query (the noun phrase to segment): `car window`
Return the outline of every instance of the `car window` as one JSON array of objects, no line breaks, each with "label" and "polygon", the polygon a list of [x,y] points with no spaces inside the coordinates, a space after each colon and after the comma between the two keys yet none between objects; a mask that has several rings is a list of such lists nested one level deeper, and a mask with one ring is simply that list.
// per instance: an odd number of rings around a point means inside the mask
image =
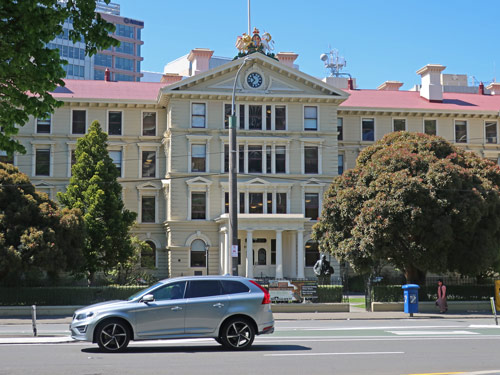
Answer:
[{"label": "car window", "polygon": [[229,280],[221,280],[221,281],[223,288],[224,294],[228,294],[245,293],[249,292],[251,290],[246,285],[239,281]]},{"label": "car window", "polygon": [[177,282],[168,284],[161,288],[157,289],[151,293],[154,297],[155,301],[168,300],[182,299],[184,296],[185,287],[186,283],[185,281],[180,281],[182,282]]},{"label": "car window", "polygon": [[157,288],[158,286],[163,284],[162,281],[151,286],[136,293],[129,297],[127,300],[130,301],[138,297],[139,296],[144,294],[144,295],[148,294],[148,291],[152,290]]},{"label": "car window", "polygon": [[189,281],[188,288],[186,295],[186,298],[192,298],[213,296],[222,294],[222,289],[219,280],[193,280]]}]

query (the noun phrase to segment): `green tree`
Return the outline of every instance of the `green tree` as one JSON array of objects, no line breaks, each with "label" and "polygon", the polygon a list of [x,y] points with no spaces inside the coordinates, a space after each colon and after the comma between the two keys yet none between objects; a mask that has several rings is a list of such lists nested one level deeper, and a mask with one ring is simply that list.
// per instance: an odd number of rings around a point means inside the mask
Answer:
[{"label": "green tree", "polygon": [[102,132],[99,122],[93,121],[88,134],[78,140],[75,152],[76,162],[72,169],[72,176],[66,192],[58,194],[58,198],[63,205],[69,208],[77,208],[82,210],[86,229],[86,237],[84,241],[83,250],[85,261],[85,268],[91,282],[96,272],[101,271],[107,272],[115,267],[120,263],[125,263],[133,254],[134,247],[129,233],[137,215],[125,208],[121,197],[122,187],[117,181],[118,171],[108,153],[107,146],[107,134]]},{"label": "green tree", "polygon": [[426,271],[437,272],[455,271],[463,274],[476,275],[492,266],[500,256],[500,170],[498,165],[471,152],[465,152],[439,137],[407,132],[390,133],[360,153],[355,168],[336,178],[325,195],[323,210],[320,220],[314,227],[313,236],[319,242],[321,251],[331,251],[337,258],[348,261],[357,271],[366,272],[378,264],[386,262],[403,271],[408,281],[420,283],[424,280]]},{"label": "green tree", "polygon": [[78,272],[83,262],[81,248],[84,230],[83,219],[78,209],[67,209],[59,210],[57,204],[49,199],[46,194],[36,192],[28,177],[10,164],[0,163],[0,280],[18,281],[22,277],[31,272],[47,272],[48,276],[54,280],[60,271]]},{"label": "green tree", "polygon": [[[112,45],[116,45],[120,43],[107,34],[115,30],[114,25],[102,19],[100,15],[95,13],[96,0],[70,0],[63,2],[56,0],[1,0],[0,5],[0,125],[2,129],[0,133],[0,149],[12,153],[16,151],[24,153],[25,149],[20,143],[12,138],[19,131],[16,126],[23,126],[28,120],[30,115],[36,117],[46,116],[63,103],[53,98],[50,93],[58,86],[64,86],[65,70],[61,67],[68,62],[61,58],[58,50],[49,49],[46,45],[63,32],[63,21],[72,18],[73,28],[69,33],[69,38],[74,42],[84,39],[87,54],[91,55],[100,49],[105,49]],[[104,0],[107,4],[111,0]]]}]

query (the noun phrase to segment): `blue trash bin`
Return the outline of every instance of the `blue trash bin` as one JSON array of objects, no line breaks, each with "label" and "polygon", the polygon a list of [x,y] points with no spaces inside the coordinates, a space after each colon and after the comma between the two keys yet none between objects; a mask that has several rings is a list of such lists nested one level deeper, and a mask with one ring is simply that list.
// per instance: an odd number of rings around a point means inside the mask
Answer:
[{"label": "blue trash bin", "polygon": [[418,293],[419,285],[413,284],[408,284],[401,286],[404,291],[404,312],[410,314],[410,316],[413,316],[413,313],[418,313]]}]

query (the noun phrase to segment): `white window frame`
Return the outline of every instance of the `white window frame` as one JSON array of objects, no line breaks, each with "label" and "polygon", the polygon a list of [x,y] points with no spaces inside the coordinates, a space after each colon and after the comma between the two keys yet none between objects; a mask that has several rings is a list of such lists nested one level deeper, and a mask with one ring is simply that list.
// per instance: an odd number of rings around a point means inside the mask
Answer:
[{"label": "white window frame", "polygon": [[[306,175],[305,168],[305,147],[318,147],[318,171],[317,175],[320,175],[323,173],[322,165],[323,159],[323,142],[326,140],[322,138],[300,138],[301,144],[301,174]],[[307,175],[315,175],[317,174],[308,174]]]},{"label": "white window frame", "polygon": [[[490,119],[491,120],[484,120],[483,127],[484,134],[484,138],[483,142],[486,144],[492,144],[490,145],[497,144],[498,144],[498,137],[499,139],[498,132],[498,121]],[[486,131],[486,123],[495,123],[496,131],[496,141],[494,142],[487,142]]]},{"label": "white window frame", "polygon": [[71,172],[72,168],[71,161],[71,157],[72,151],[76,150],[76,146],[77,142],[75,141],[68,141],[66,143],[68,151],[68,161],[67,176],[69,179],[72,175]]},{"label": "white window frame", "polygon": [[[160,188],[150,183],[146,183],[137,187],[138,193],[138,223],[142,224],[159,224],[159,196]],[[148,197],[152,197],[151,196],[155,197],[155,219],[154,223],[149,222],[145,223],[142,222],[142,196]]]},{"label": "white window frame", "polygon": [[[312,178],[307,181],[301,184],[302,191],[301,195],[302,199],[302,213],[305,217],[305,193],[312,194],[318,194],[318,217],[321,216],[323,200],[323,196],[325,189],[326,184],[322,182],[315,178]],[[312,221],[316,221],[317,220],[309,219]]]},{"label": "white window frame", "polygon": [[52,134],[53,124],[53,115],[51,112],[48,117],[49,122],[49,132],[47,133],[38,132],[38,122],[39,118],[36,117],[34,118],[35,122],[35,133],[41,135],[50,135]]},{"label": "white window frame", "polygon": [[[86,108],[72,108],[70,112],[70,119],[69,123],[70,125],[69,134],[78,136],[82,136],[88,133],[88,109]],[[73,133],[73,112],[75,111],[84,111],[85,113],[85,131],[82,135],[82,133]]]},{"label": "white window frame", "polygon": [[[288,131],[289,127],[289,122],[288,105],[283,103],[284,104],[272,104],[271,107],[271,120],[272,122],[271,127],[271,131],[279,131],[277,132],[284,131]],[[283,130],[277,130],[276,127],[276,106],[285,107],[285,129]],[[318,110],[318,128],[319,126],[319,108]]]},{"label": "white window frame", "polygon": [[[308,132],[314,132],[312,131],[319,132],[320,130],[320,109],[319,105],[309,104],[304,104],[302,110],[302,114],[303,114],[302,118],[303,122],[302,126],[302,130]],[[317,121],[316,125],[316,129],[306,129],[305,126],[305,108],[307,107],[316,107],[317,114],[316,121]]]},{"label": "white window frame", "polygon": [[422,133],[424,134],[428,134],[425,131],[425,122],[426,120],[430,120],[435,121],[436,125],[436,134],[434,135],[438,136],[439,134],[438,119],[436,118],[423,118],[422,123]]},{"label": "white window frame", "polygon": [[[32,177],[41,178],[53,177],[54,169],[54,149],[55,141],[31,141],[32,149]],[[36,173],[36,153],[37,149],[49,149],[49,175],[37,176]]]},{"label": "white window frame", "polygon": [[[115,109],[108,109],[106,112],[106,131],[109,137],[120,137],[124,135],[124,125],[125,121],[124,116],[124,112],[123,110]],[[116,134],[110,135],[109,132],[109,124],[110,126],[109,118],[110,112],[120,112],[121,114],[121,130],[120,134]]]},{"label": "white window frame", "polygon": [[187,195],[188,193],[187,201],[188,205],[187,210],[187,220],[190,221],[192,220],[191,216],[192,200],[192,193],[205,193],[206,195],[205,215],[205,219],[195,219],[195,221],[210,221],[210,187],[213,182],[202,177],[197,177],[190,180],[186,181],[187,187]]},{"label": "white window frame", "polygon": [[[159,148],[160,146],[156,143],[138,143],[138,178],[142,179],[153,178],[158,178],[159,172]],[[155,151],[156,155],[155,166],[155,176],[153,177],[142,177],[142,155],[143,151]]]},{"label": "white window frame", "polygon": [[[193,172],[196,173],[210,173],[210,151],[209,153],[210,145],[210,141],[213,136],[199,135],[187,135],[186,137],[188,141],[188,156],[187,160],[188,164],[187,169],[188,173],[192,173],[191,166],[192,150],[191,146],[195,144],[200,145],[205,144],[205,154],[206,162],[205,160],[206,165],[205,172]],[[222,159],[224,156],[222,154]]]},{"label": "white window frame", "polygon": [[342,170],[344,174],[345,172],[345,155],[344,153],[340,153],[338,154],[337,163],[337,175],[341,175],[338,172],[338,170],[341,164],[340,162],[339,162],[341,158],[342,160]]},{"label": "white window frame", "polygon": [[[360,126],[360,138],[361,142],[374,142],[377,140],[376,133],[376,118],[374,117],[361,117]],[[363,120],[365,119],[372,119],[373,121],[373,134],[374,132],[373,140],[363,140]]]},{"label": "white window frame", "polygon": [[[156,137],[158,134],[158,111],[154,110],[142,110],[141,113],[141,132],[140,136],[143,137]],[[155,113],[155,134],[153,135],[144,135],[144,113]]]},{"label": "white window frame", "polygon": [[119,178],[123,178],[124,176],[124,167],[125,159],[124,155],[125,149],[125,145],[121,146],[122,147],[108,145],[108,152],[115,151],[117,151],[121,153],[121,157],[120,164],[121,168],[120,169],[120,175],[117,177]]},{"label": "white window frame", "polygon": [[[454,139],[454,143],[461,144],[468,144],[469,142],[469,125],[467,120],[459,119],[454,119],[453,134]],[[466,132],[466,142],[457,142],[456,135],[456,129],[457,121],[460,122],[465,122]]]},{"label": "white window frame", "polygon": [[408,131],[407,123],[407,119],[405,118],[399,117],[395,117],[393,118],[392,119],[392,131],[395,132],[395,121],[399,120],[403,120],[404,122],[404,130],[402,131]]},{"label": "white window frame", "polygon": [[[207,129],[208,127],[208,103],[205,101],[199,101],[193,100],[191,101],[190,102],[190,128],[193,129]],[[205,120],[204,127],[194,127],[193,124],[193,105],[195,104],[203,104],[205,107]]]}]

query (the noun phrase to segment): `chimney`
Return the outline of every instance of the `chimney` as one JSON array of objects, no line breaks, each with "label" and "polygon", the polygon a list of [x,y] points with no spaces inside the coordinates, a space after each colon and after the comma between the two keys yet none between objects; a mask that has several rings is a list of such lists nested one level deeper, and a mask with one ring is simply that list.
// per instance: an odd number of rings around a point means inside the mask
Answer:
[{"label": "chimney", "polygon": [[386,81],[378,87],[377,90],[386,91],[399,91],[400,87],[404,84],[403,83],[398,81]]},{"label": "chimney", "polygon": [[181,75],[174,73],[164,73],[162,77],[160,82],[163,83],[167,84],[165,85],[170,85],[179,81],[182,80],[183,77]]},{"label": "chimney", "polygon": [[485,87],[483,83],[484,82],[480,82],[478,90],[478,94],[480,95],[484,95],[485,93]]},{"label": "chimney", "polygon": [[432,102],[442,102],[443,98],[443,87],[441,83],[441,73],[446,67],[441,65],[435,64],[429,64],[415,72],[421,76],[421,83],[420,96]]},{"label": "chimney", "polygon": [[111,73],[110,72],[109,68],[106,68],[104,75],[104,81],[109,82],[111,81],[110,76]]},{"label": "chimney", "polygon": [[294,61],[297,59],[298,55],[298,54],[291,52],[280,52],[275,56],[278,58],[279,62],[292,68],[294,68]]},{"label": "chimney", "polygon": [[350,76],[347,81],[348,85],[348,89],[350,90],[354,90],[354,82],[352,78]]},{"label": "chimney", "polygon": [[209,63],[214,51],[209,49],[201,48],[194,48],[189,54],[187,58],[191,62],[190,76],[196,75],[209,70]]},{"label": "chimney", "polygon": [[491,95],[500,95],[500,82],[492,82],[486,87],[489,91],[490,90]]}]

